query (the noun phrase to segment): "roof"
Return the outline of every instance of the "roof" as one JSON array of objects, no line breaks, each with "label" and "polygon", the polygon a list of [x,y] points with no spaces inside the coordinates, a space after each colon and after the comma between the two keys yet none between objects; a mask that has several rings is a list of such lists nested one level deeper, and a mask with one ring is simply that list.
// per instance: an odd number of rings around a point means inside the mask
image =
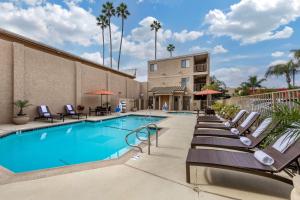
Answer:
[{"label": "roof", "polygon": [[25,46],[43,51],[60,57],[66,58],[73,61],[78,62],[97,68],[127,77],[132,79],[136,78],[135,76],[122,72],[100,64],[86,59],[81,57],[62,50],[53,47],[37,41],[28,38],[12,32],[0,28],[0,39],[4,39],[13,42],[17,42],[22,44]]},{"label": "roof", "polygon": [[169,87],[156,87],[152,88],[149,92],[151,92],[159,94],[173,94],[175,92],[184,92],[186,89],[186,87],[178,86],[173,86]]},{"label": "roof", "polygon": [[206,54],[208,55],[210,53],[207,51],[203,51],[201,52],[190,54],[181,55],[172,57],[157,59],[147,61],[150,62],[169,60],[183,58],[195,56],[207,55]]}]

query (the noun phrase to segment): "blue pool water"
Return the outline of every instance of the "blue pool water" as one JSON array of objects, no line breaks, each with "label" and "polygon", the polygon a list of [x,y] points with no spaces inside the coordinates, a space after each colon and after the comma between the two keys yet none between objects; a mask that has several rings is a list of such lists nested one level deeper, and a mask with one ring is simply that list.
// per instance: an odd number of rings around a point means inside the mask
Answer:
[{"label": "blue pool water", "polygon": [[[160,121],[162,117],[149,117],[130,115],[128,116],[111,119],[100,122],[82,122],[66,125],[40,129],[26,132],[13,134],[6,137],[0,138],[0,165],[16,173],[25,172],[42,169],[50,168],[95,161],[117,158],[127,152],[131,148],[126,143],[124,139],[127,133],[143,125]],[[130,144],[136,144],[140,142],[133,136],[129,138]],[[142,130],[141,137],[146,132]]]}]

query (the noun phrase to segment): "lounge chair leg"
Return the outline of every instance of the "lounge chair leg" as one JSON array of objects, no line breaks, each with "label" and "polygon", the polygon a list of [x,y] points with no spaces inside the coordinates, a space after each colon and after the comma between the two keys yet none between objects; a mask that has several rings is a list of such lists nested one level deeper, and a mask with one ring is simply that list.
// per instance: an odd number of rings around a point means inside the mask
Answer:
[{"label": "lounge chair leg", "polygon": [[190,183],[190,164],[188,163],[186,163],[186,182],[189,183]]}]

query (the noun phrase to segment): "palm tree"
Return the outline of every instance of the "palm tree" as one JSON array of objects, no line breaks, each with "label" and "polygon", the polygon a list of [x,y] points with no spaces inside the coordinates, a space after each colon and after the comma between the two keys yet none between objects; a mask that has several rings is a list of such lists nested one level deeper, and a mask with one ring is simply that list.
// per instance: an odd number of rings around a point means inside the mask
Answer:
[{"label": "palm tree", "polygon": [[261,83],[267,80],[263,78],[263,79],[258,80],[258,77],[256,76],[249,76],[249,78],[247,82],[244,82],[240,85],[243,86],[250,88],[252,92],[253,95],[255,88],[260,88],[262,87]]},{"label": "palm tree", "polygon": [[297,69],[296,68],[299,68],[300,66],[300,49],[296,49],[298,50],[291,50],[291,52],[293,52],[295,60],[297,60],[297,64],[296,64],[297,66],[296,67],[293,71],[292,77],[293,81],[293,86],[295,86],[295,76],[297,72]]},{"label": "palm tree", "polygon": [[154,20],[152,24],[150,25],[151,29],[151,31],[154,30],[155,32],[155,61],[157,57],[157,34],[158,30],[162,27],[161,26],[160,22],[159,22],[155,20]]},{"label": "palm tree", "polygon": [[111,17],[114,16],[115,16],[115,12],[116,12],[115,10],[112,2],[106,2],[106,3],[102,5],[102,11],[103,15],[105,15],[107,17],[109,30],[110,42],[110,66],[112,69],[112,45],[111,28]]},{"label": "palm tree", "polygon": [[172,57],[172,53],[175,49],[175,46],[173,44],[169,44],[167,47],[167,51],[171,52],[170,53],[170,57]]},{"label": "palm tree", "polygon": [[265,75],[266,78],[272,76],[280,76],[284,75],[286,77],[286,81],[288,85],[288,88],[290,88],[292,87],[291,82],[291,76],[293,75],[294,71],[297,67],[297,66],[291,59],[289,62],[275,65],[269,67]]},{"label": "palm tree", "polygon": [[120,61],[121,53],[122,43],[124,28],[124,20],[127,19],[127,18],[130,14],[127,8],[127,5],[125,3],[121,3],[117,8],[116,12],[118,17],[121,17],[122,21],[122,25],[121,38],[119,50],[118,65],[118,69],[119,71]]},{"label": "palm tree", "polygon": [[105,52],[104,37],[104,33],[105,27],[106,29],[108,25],[108,21],[106,17],[107,16],[101,15],[100,16],[96,18],[97,22],[97,26],[101,26],[100,27],[102,31],[102,46],[103,50],[102,48],[103,65],[104,65]]}]

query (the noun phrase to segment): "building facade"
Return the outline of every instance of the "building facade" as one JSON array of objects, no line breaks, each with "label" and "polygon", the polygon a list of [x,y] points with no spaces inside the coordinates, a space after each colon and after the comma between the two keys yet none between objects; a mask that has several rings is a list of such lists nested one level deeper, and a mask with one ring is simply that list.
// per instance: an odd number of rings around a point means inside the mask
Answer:
[{"label": "building facade", "polygon": [[199,108],[200,99],[204,99],[207,97],[201,97],[193,95],[198,91],[201,91],[202,87],[210,81],[209,75],[210,73],[210,57],[208,52],[202,52],[204,53],[193,54],[148,61],[148,105],[154,109],[161,110],[165,104],[169,110],[195,110]]},{"label": "building facade", "polygon": [[110,68],[91,61],[24,37],[1,29],[0,30],[0,112],[0,123],[10,123],[14,115],[18,112],[18,108],[12,105],[14,101],[21,100],[28,100],[33,105],[25,109],[25,113],[29,115],[31,119],[37,116],[36,106],[44,104],[48,105],[52,113],[64,112],[64,105],[69,104],[73,104],[74,106],[81,105],[85,107],[85,113],[91,105],[91,107],[99,106],[100,102],[97,96],[86,95],[86,93],[96,90],[110,90],[114,95],[103,97],[103,105],[107,102],[114,108],[118,104],[120,100],[126,100],[128,110],[134,107],[142,109],[147,106],[143,106],[144,100],[144,95],[147,91],[144,83],[136,81],[134,76]]}]

